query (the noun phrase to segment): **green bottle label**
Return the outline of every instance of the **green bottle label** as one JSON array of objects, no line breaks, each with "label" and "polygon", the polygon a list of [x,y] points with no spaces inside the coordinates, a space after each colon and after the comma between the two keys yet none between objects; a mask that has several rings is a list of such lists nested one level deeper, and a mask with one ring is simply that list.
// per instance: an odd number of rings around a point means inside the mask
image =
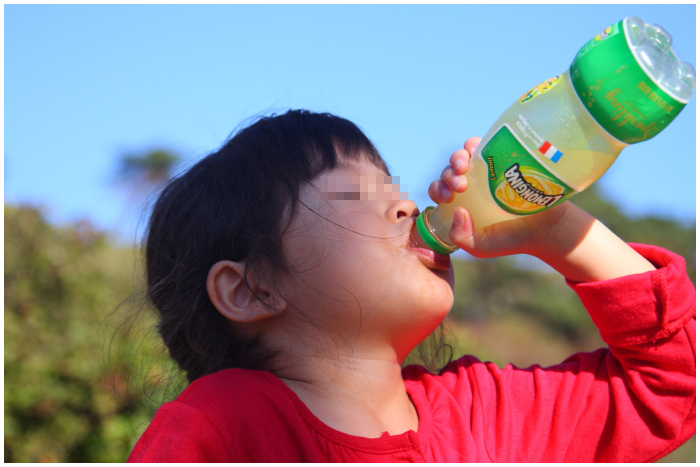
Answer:
[{"label": "green bottle label", "polygon": [[580,49],[569,70],[572,83],[576,93],[595,120],[610,134],[627,145],[650,139],[660,132],[678,115],[685,105],[664,92],[647,74],[638,63],[631,51],[625,34],[623,20],[604,30]]},{"label": "green bottle label", "polygon": [[488,167],[488,183],[493,198],[500,207],[511,214],[526,215],[536,213],[561,203],[577,192],[561,181],[536,159],[514,133],[508,124],[504,124],[493,136],[484,147],[481,154]]}]

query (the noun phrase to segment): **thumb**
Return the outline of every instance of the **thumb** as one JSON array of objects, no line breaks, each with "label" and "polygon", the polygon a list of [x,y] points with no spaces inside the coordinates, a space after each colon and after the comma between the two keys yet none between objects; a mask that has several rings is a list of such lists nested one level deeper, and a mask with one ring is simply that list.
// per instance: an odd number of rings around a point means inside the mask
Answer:
[{"label": "thumb", "polygon": [[450,240],[457,246],[468,251],[474,247],[474,240],[473,236],[474,232],[474,225],[472,217],[466,209],[462,207],[456,207],[454,210],[454,219],[453,224],[449,233]]}]

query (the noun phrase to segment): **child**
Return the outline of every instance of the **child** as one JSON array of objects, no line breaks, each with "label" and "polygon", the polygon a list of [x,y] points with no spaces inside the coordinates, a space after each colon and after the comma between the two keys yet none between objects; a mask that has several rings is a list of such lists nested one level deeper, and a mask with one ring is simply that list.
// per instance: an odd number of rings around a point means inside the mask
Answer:
[{"label": "child", "polygon": [[[158,329],[173,358],[186,373],[191,384],[177,399],[162,406],[128,458],[131,462],[383,462],[406,461],[497,462],[654,461],[679,446],[695,433],[695,293],[681,257],[657,247],[625,244],[597,220],[568,202],[538,214],[475,231],[468,212],[458,208],[450,236],[454,243],[479,258],[521,253],[538,256],[560,272],[580,297],[609,346],[590,353],[577,353],[556,367],[500,368],[467,355],[450,363],[437,376],[417,365],[400,368],[408,353],[441,323],[453,304],[453,271],[448,258],[410,245],[410,231],[419,212],[415,204],[397,191],[376,148],[354,124],[333,115],[293,111],[256,122],[163,188],[150,219],[146,249],[149,297],[162,318]],[[479,140],[472,137],[428,190],[434,202],[444,202],[468,188],[464,174]]]}]

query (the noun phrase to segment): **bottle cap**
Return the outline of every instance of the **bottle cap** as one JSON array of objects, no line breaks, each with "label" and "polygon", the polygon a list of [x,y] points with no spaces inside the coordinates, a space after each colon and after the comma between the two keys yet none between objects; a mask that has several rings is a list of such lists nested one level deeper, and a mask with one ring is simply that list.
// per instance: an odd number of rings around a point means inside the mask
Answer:
[{"label": "bottle cap", "polygon": [[417,230],[421,238],[430,249],[440,254],[448,255],[456,251],[459,248],[449,248],[436,239],[426,224],[426,219],[427,213],[434,209],[433,207],[427,207],[418,217],[416,220],[416,224]]},{"label": "bottle cap", "polygon": [[682,110],[690,98],[695,87],[695,73],[692,65],[681,61],[671,47],[672,37],[658,25],[647,25],[639,18],[629,17],[607,28],[580,49],[569,70],[572,83],[579,99],[595,120],[613,137],[626,144],[632,144],[650,139],[664,129]]}]

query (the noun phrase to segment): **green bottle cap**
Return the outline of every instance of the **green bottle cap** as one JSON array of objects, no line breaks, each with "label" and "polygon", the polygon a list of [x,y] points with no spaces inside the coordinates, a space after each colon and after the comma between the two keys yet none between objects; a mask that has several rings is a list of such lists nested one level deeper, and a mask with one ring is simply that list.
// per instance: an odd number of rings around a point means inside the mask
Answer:
[{"label": "green bottle cap", "polygon": [[658,25],[647,25],[639,18],[629,17],[607,28],[580,49],[569,70],[573,86],[582,103],[596,121],[613,137],[626,144],[632,144],[650,139],[660,132],[678,115],[690,98],[695,86],[695,74],[691,65],[680,61],[671,48],[671,36]]},{"label": "green bottle cap", "polygon": [[417,230],[422,239],[430,249],[440,254],[448,255],[458,250],[458,247],[450,248],[444,244],[432,234],[428,226],[429,222],[426,218],[427,214],[435,207],[427,207],[418,217],[416,221]]}]

